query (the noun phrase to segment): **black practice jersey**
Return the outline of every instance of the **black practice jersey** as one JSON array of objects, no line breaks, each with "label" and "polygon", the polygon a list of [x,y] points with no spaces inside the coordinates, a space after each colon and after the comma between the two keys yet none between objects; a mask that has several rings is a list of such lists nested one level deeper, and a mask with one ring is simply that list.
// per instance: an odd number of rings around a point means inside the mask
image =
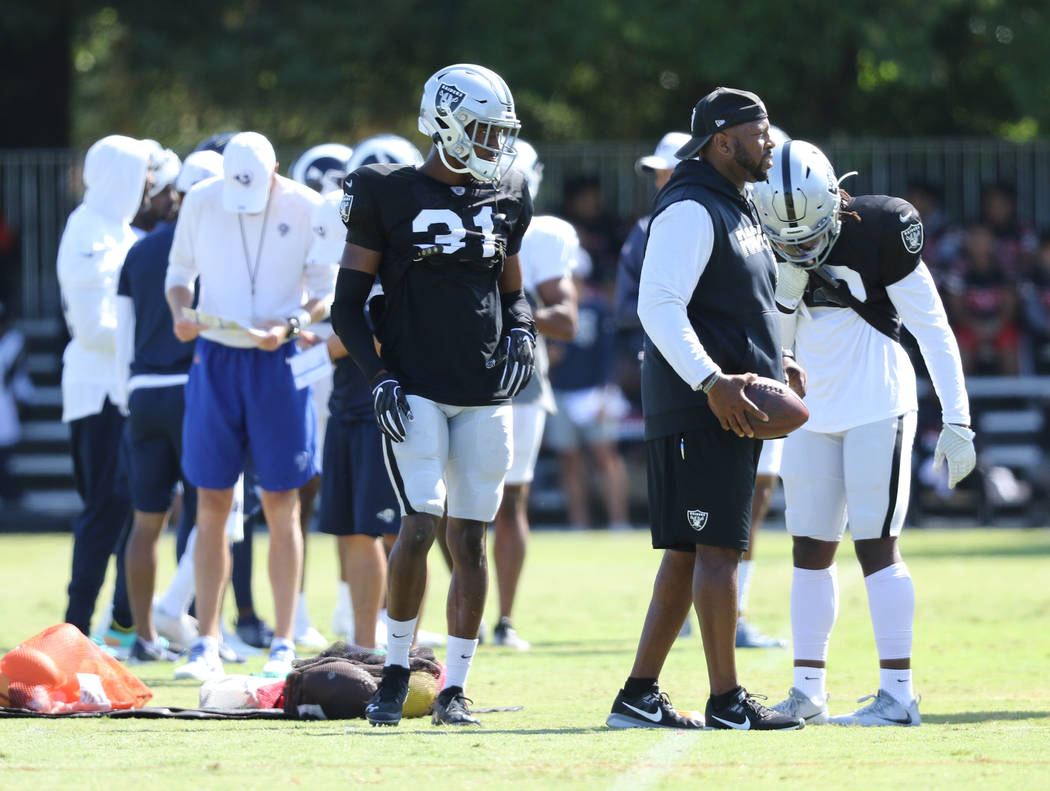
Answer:
[{"label": "black practice jersey", "polygon": [[[922,222],[918,212],[911,204],[901,198],[875,195],[852,197],[842,207],[842,230],[821,271],[812,273],[803,299],[807,306],[855,309],[879,331],[900,341],[900,319],[886,292],[886,287],[900,281],[919,265],[924,238]],[[864,304],[859,308],[849,306],[847,294]],[[827,275],[837,281],[833,287]]]},{"label": "black practice jersey", "polygon": [[386,296],[383,316],[373,316],[385,366],[397,375],[406,392],[460,407],[506,402],[508,396],[498,388],[504,365],[496,359],[503,325],[498,283],[505,257],[517,254],[532,215],[532,202],[522,175],[512,170],[499,185],[474,181],[460,187],[435,180],[409,165],[378,164],[361,167],[345,179],[342,211],[348,242],[383,253],[378,275]]}]

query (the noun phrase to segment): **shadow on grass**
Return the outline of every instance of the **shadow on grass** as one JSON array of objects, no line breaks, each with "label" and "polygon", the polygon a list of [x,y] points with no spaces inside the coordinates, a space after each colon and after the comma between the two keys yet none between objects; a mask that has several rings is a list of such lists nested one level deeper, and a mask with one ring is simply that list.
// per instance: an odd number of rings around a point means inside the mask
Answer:
[{"label": "shadow on grass", "polygon": [[1050,719],[1050,711],[980,711],[978,712],[961,712],[954,714],[946,714],[940,715],[934,714],[921,716],[924,724],[968,724],[999,721],[1012,721],[1036,719]]},{"label": "shadow on grass", "polygon": [[344,736],[349,733],[372,736],[408,736],[412,737],[429,736],[445,738],[455,735],[473,737],[517,735],[521,736],[538,735],[586,735],[598,733],[612,733],[613,731],[603,726],[552,728],[519,728],[515,729],[501,728],[468,728],[461,726],[445,728],[437,727],[427,730],[401,730],[391,727],[350,726],[341,733],[305,733],[301,735],[319,737]]}]

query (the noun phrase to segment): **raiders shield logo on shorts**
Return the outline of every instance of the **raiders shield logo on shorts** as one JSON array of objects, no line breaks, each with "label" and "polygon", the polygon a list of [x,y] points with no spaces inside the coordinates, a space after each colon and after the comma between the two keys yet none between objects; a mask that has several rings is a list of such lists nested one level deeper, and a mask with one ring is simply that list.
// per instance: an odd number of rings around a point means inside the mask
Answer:
[{"label": "raiders shield logo on shorts", "polygon": [[709,514],[705,511],[697,510],[687,510],[687,517],[690,527],[699,532],[706,526]]}]

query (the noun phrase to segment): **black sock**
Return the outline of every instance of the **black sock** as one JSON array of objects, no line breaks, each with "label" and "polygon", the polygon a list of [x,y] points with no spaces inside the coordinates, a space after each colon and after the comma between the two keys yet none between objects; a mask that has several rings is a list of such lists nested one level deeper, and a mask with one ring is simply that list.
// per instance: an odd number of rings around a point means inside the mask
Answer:
[{"label": "black sock", "polygon": [[623,689],[626,696],[632,698],[637,698],[651,691],[657,684],[657,678],[647,678],[629,677],[626,682]]},{"label": "black sock", "polygon": [[719,709],[729,705],[737,700],[743,688],[739,685],[733,689],[717,696],[711,695],[710,700],[712,706]]}]

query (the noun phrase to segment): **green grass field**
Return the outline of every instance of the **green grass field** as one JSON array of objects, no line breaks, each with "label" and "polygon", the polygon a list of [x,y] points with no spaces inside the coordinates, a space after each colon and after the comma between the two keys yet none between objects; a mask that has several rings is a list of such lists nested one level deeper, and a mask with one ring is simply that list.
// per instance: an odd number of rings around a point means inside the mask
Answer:
[{"label": "green grass field", "polygon": [[[481,788],[527,787],[602,788],[756,787],[853,788],[1050,788],[1050,530],[986,530],[906,531],[902,546],[916,582],[918,600],[914,663],[924,725],[918,729],[858,729],[819,727],[786,733],[611,731],[602,726],[610,705],[629,668],[658,557],[643,530],[628,534],[537,533],[530,547],[516,626],[534,645],[527,654],[484,646],[476,657],[468,691],[478,707],[524,705],[523,711],[485,715],[483,728],[451,731],[433,727],[428,720],[406,720],[396,729],[372,729],[363,720],[322,722],[0,719],[0,790],[26,789],[207,788],[233,789],[382,787]],[[7,650],[62,617],[71,546],[69,535],[4,535],[0,575],[3,582],[0,651]],[[852,710],[857,697],[876,691],[877,665],[862,579],[851,554],[840,557],[841,611],[828,660],[832,714]],[[767,632],[788,636],[789,539],[772,530],[760,537],[751,616]],[[678,708],[703,708],[708,689],[699,637],[679,641],[660,680]],[[739,652],[740,679],[750,689],[779,701],[791,684],[790,649]],[[314,534],[308,554],[308,593],[316,622],[326,627],[334,601],[334,540]],[[154,705],[196,706],[197,685],[172,680],[170,666],[135,668],[155,692]],[[436,555],[424,627],[443,632],[443,600],[447,576]],[[255,592],[262,613],[270,611],[264,546],[258,547]],[[162,581],[170,575],[171,538],[164,538]],[[258,670],[261,659],[246,667],[226,666],[231,673]],[[490,596],[488,622],[494,622],[494,599]]]}]

